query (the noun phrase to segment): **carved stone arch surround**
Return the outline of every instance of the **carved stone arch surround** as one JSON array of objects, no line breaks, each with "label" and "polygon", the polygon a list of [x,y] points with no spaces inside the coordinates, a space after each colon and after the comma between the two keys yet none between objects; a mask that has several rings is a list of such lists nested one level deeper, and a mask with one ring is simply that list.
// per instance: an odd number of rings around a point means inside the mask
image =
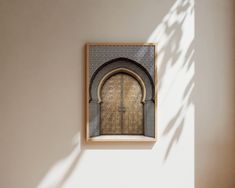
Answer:
[{"label": "carved stone arch surround", "polygon": [[99,90],[100,84],[105,76],[106,75],[114,70],[120,70],[121,73],[124,69],[134,73],[139,76],[143,83],[145,87],[145,94],[143,103],[144,105],[144,136],[155,137],[155,129],[154,108],[155,110],[154,99],[155,93],[153,81],[147,70],[142,66],[136,62],[132,60],[125,58],[119,58],[112,60],[105,63],[95,71],[91,78],[89,90],[89,112],[90,110],[89,119],[90,119],[89,126],[89,137],[100,136],[100,116],[101,118],[100,109],[100,105]]}]

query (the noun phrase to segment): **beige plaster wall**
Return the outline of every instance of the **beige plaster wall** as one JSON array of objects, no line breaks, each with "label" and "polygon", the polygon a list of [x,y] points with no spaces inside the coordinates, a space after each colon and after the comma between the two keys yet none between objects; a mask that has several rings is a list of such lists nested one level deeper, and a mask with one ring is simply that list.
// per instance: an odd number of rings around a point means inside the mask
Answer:
[{"label": "beige plaster wall", "polygon": [[[235,186],[234,172],[235,166],[234,85],[234,0],[221,1],[217,0],[185,0],[84,0],[52,0],[48,1],[24,0],[0,0],[0,167],[0,188],[34,188],[79,187],[83,188],[100,187],[105,188],[114,187],[183,188],[211,188],[222,187],[231,188]],[[159,51],[158,68],[159,80],[158,142],[154,144],[84,144],[84,46],[85,42],[159,42]]]},{"label": "beige plaster wall", "polygon": [[227,0],[223,1],[217,1],[207,0],[205,1],[198,1],[196,5],[196,73],[195,104],[196,114],[195,118],[196,158],[196,187],[204,188],[211,187],[227,187],[231,188],[235,186],[235,163],[234,159],[235,155],[235,107],[235,43],[235,13],[234,15],[235,2]]}]

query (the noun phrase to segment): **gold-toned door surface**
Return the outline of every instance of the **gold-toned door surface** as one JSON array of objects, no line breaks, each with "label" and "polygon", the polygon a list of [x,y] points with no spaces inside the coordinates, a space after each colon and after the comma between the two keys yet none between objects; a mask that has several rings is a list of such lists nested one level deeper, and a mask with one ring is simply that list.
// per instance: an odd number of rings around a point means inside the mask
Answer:
[{"label": "gold-toned door surface", "polygon": [[130,134],[139,135],[143,135],[143,104],[141,103],[142,97],[142,90],[140,85],[136,79],[129,75],[124,73],[119,73],[112,76],[107,80],[105,82],[101,90],[101,97],[102,101],[101,106],[101,134],[105,135],[106,134],[125,134],[132,135]]},{"label": "gold-toned door surface", "polygon": [[125,134],[143,134],[143,105],[141,101],[142,99],[142,90],[140,85],[137,80],[133,78],[133,77],[126,74],[123,74],[123,96],[122,100],[124,107],[125,112],[123,114],[123,126],[122,133]]},{"label": "gold-toned door surface", "polygon": [[121,127],[121,118],[120,114],[118,110],[120,105],[121,97],[121,75],[117,74],[117,75],[110,77],[104,84],[101,91],[101,97],[102,101],[101,106],[101,134],[121,134],[122,132]]}]

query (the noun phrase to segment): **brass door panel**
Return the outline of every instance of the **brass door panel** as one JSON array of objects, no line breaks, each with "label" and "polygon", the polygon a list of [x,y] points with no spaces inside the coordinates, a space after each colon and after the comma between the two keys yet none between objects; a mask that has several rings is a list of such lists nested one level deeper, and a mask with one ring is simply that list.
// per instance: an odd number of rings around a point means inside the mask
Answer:
[{"label": "brass door panel", "polygon": [[142,90],[140,85],[137,80],[133,78],[133,77],[126,74],[123,74],[123,103],[125,110],[123,114],[123,134],[143,134],[143,105],[141,101],[142,101]]},{"label": "brass door panel", "polygon": [[101,97],[102,101],[101,106],[101,134],[120,134],[122,133],[121,126],[121,118],[120,114],[118,110],[120,105],[121,97],[121,75],[116,75],[111,77],[104,83],[104,84],[101,91]]},{"label": "brass door panel", "polygon": [[144,131],[143,130],[143,105],[141,101],[143,96],[141,87],[137,80],[131,76],[125,73],[119,73],[112,76],[107,80],[105,82],[101,90],[101,134],[105,135],[106,134],[117,134],[115,135],[123,134],[132,135],[130,134],[137,135],[143,135]]}]

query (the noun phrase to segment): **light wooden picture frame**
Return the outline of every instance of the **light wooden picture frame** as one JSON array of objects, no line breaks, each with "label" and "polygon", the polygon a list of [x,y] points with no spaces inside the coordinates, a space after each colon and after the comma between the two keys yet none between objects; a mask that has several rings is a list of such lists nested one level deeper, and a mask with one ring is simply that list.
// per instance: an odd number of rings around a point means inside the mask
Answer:
[{"label": "light wooden picture frame", "polygon": [[91,142],[155,142],[157,138],[157,119],[156,115],[157,109],[157,68],[156,64],[157,54],[157,45],[154,43],[87,43],[86,46],[85,78],[86,92],[85,98],[86,102],[86,123],[85,132],[86,141]]}]

